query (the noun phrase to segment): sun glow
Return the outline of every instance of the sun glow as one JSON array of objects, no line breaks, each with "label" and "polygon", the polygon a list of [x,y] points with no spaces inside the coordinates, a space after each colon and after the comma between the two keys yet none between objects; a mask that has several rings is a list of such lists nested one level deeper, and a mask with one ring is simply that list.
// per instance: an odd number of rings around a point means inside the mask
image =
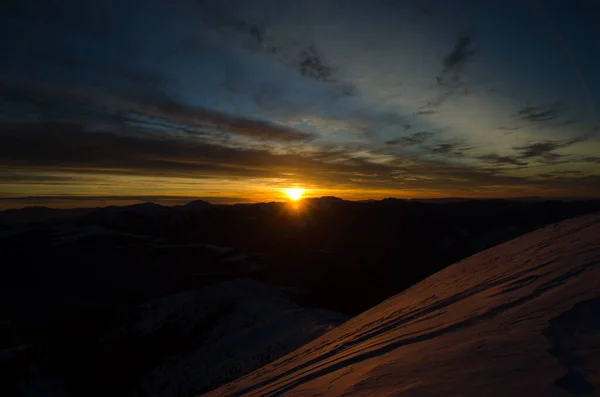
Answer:
[{"label": "sun glow", "polygon": [[304,194],[304,189],[298,188],[289,188],[284,190],[285,194],[293,201],[296,201],[302,198],[303,192]]}]

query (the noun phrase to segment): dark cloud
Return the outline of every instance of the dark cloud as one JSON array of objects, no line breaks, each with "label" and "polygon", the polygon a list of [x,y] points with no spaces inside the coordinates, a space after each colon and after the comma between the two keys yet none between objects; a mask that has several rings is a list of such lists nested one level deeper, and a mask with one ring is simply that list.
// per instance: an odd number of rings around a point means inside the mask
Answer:
[{"label": "dark cloud", "polygon": [[455,148],[455,144],[444,143],[446,144],[440,144],[431,148],[430,147],[430,152],[434,154],[448,154],[453,152]]},{"label": "dark cloud", "polygon": [[56,170],[79,172],[89,170],[105,173],[124,173],[134,175],[219,176],[263,177],[278,176],[284,172],[351,172],[359,170],[371,172],[387,172],[390,168],[380,164],[375,164],[349,155],[352,149],[340,147],[313,152],[309,155],[285,154],[273,154],[267,146],[262,149],[253,149],[226,146],[189,139],[144,134],[139,131],[134,135],[120,134],[91,130],[79,124],[67,123],[13,123],[0,125],[0,164],[11,169],[34,169],[45,172]]},{"label": "dark cloud", "polygon": [[149,104],[141,111],[148,111],[149,115],[166,119],[170,121],[175,121],[190,126],[250,137],[262,141],[268,140],[289,142],[296,141],[308,141],[317,137],[313,134],[285,126],[266,121],[239,117],[216,111],[205,109],[195,109],[170,101],[165,101],[161,103]]},{"label": "dark cloud", "polygon": [[385,143],[389,145],[399,145],[408,146],[422,144],[436,134],[432,132],[423,131],[419,131],[408,136],[386,141]]},{"label": "dark cloud", "polygon": [[596,156],[592,156],[590,157],[585,157],[583,160],[586,162],[600,164],[600,157]]},{"label": "dark cloud", "polygon": [[[586,177],[576,178],[586,185],[576,185],[566,178],[551,181],[560,184],[550,186],[532,179],[497,174],[492,170],[482,170],[435,161],[406,161],[401,156],[386,164],[369,161],[359,155],[365,152],[351,146],[336,146],[316,148],[306,154],[274,154],[268,149],[251,149],[223,146],[186,139],[164,138],[142,135],[127,135],[91,131],[80,125],[60,123],[5,124],[0,126],[0,166],[11,171],[2,184],[23,184],[44,182],[69,183],[68,179],[56,180],[51,175],[48,180],[45,175],[66,173],[80,179],[73,183],[95,184],[91,179],[99,175],[126,175],[160,177],[215,178],[241,179],[250,178],[290,178],[285,175],[293,174],[307,184],[315,184],[337,188],[361,188],[418,189],[454,192],[469,191],[476,186],[482,194],[489,188],[496,193],[498,186],[515,187],[559,188],[561,184],[578,189],[598,181]],[[432,153],[446,157],[458,156],[468,149],[462,145],[445,143],[432,148]],[[18,174],[38,175],[31,179],[14,177]]]},{"label": "dark cloud", "polygon": [[[232,9],[228,5],[203,1],[201,5],[205,20],[209,25],[221,30],[233,32],[239,36],[249,38],[251,45],[251,49],[274,56],[280,62],[287,67],[297,70],[300,76],[322,82],[334,82],[333,74],[334,70],[324,59],[323,55],[315,43],[306,43],[302,49],[298,51],[298,47],[289,43],[286,44],[273,35],[269,35],[269,29],[266,23],[261,21],[251,20],[247,15],[243,16],[237,15],[237,11]],[[353,89],[346,89],[347,95],[353,95]]]},{"label": "dark cloud", "polygon": [[426,147],[425,150],[432,155],[448,157],[465,157],[468,151],[473,148],[462,143],[450,142],[446,142],[444,143],[440,143],[436,145],[430,147]]},{"label": "dark cloud", "polygon": [[416,22],[424,18],[429,17],[434,14],[435,6],[431,1],[425,0],[397,0],[399,3],[407,5],[411,11],[411,14],[409,18],[410,22]]},{"label": "dark cloud", "polygon": [[28,183],[35,184],[48,183],[53,185],[58,184],[71,182],[76,179],[71,176],[45,175],[44,176],[28,174],[22,174],[9,172],[5,173],[0,173],[0,183]]},{"label": "dark cloud", "polygon": [[[325,184],[331,187],[355,187],[368,188],[382,184],[399,184],[392,177],[392,173],[403,160],[384,164],[372,162],[361,156],[365,150],[357,151],[357,147],[334,145],[314,150],[306,154],[273,154],[267,146],[263,149],[248,149],[172,138],[137,135],[133,136],[104,132],[91,131],[80,125],[61,123],[0,125],[0,140],[4,143],[0,148],[0,166],[23,173],[37,174],[40,182],[50,173],[67,173],[78,176],[80,182],[91,185],[96,182],[83,179],[78,175],[86,177],[94,175],[124,175],[157,177],[242,179],[249,178],[281,178],[288,179],[290,174],[296,175],[305,183]],[[427,168],[420,170],[414,168],[410,171],[414,178],[421,172],[438,172]],[[14,179],[3,181],[9,184],[21,184],[26,182]]]},{"label": "dark cloud", "polygon": [[453,48],[443,59],[442,64],[443,68],[436,78],[437,85],[441,91],[435,98],[427,102],[421,110],[421,114],[428,114],[422,112],[427,112],[433,110],[460,91],[465,93],[469,90],[461,75],[465,67],[471,60],[476,53],[472,48],[473,38],[471,34],[462,34],[457,37]]},{"label": "dark cloud", "polygon": [[554,179],[563,178],[566,176],[576,176],[578,177],[583,175],[583,172],[576,170],[572,170],[574,171],[557,171],[545,173],[538,173],[536,176],[540,178],[549,179]]},{"label": "dark cloud", "polygon": [[[183,140],[165,138],[159,139],[140,136],[128,136],[102,132],[87,132],[79,125],[57,124],[25,126],[13,129],[11,135],[1,134],[3,139],[10,151],[0,151],[0,158],[3,162],[15,166],[23,164],[27,159],[27,165],[63,169],[103,169],[134,174],[228,175],[249,176],[266,175],[262,165],[266,160],[265,152],[258,150],[233,149],[204,143],[196,143]],[[45,146],[49,150],[43,150],[35,144]]]},{"label": "dark cloud", "polygon": [[354,155],[356,148],[349,146],[325,146],[304,156],[295,154],[275,155],[267,149],[245,149],[165,137],[159,138],[143,135],[124,135],[112,133],[91,131],[80,125],[65,123],[34,123],[30,124],[5,124],[0,127],[0,138],[4,144],[0,148],[0,164],[10,168],[35,169],[46,172],[53,170],[83,171],[88,170],[139,175],[218,176],[275,176],[282,172],[297,171],[314,172],[320,179],[330,173],[338,175],[355,172],[381,175],[389,175],[397,166],[373,163]]},{"label": "dark cloud", "polygon": [[264,32],[262,28],[255,24],[250,26],[249,32],[252,37],[256,40],[257,44],[262,46],[264,44],[265,40],[265,36]]},{"label": "dark cloud", "polygon": [[461,35],[457,37],[454,48],[444,57],[442,64],[443,68],[439,75],[436,78],[438,85],[447,89],[446,93],[450,93],[461,87],[463,83],[460,75],[465,66],[472,58],[477,53],[469,47],[472,47],[472,36],[468,35]]},{"label": "dark cloud", "polygon": [[333,68],[324,61],[322,55],[314,44],[312,44],[298,54],[298,63],[297,67],[300,74],[305,77],[308,78],[323,82],[333,82]]},{"label": "dark cloud", "polygon": [[417,111],[412,114],[414,116],[427,116],[438,113],[437,112],[437,110],[431,109],[427,109],[427,107],[431,105],[434,102],[432,101],[422,107],[422,110]]},{"label": "dark cloud", "polygon": [[555,102],[547,105],[533,106],[525,106],[520,109],[516,112],[515,117],[518,120],[533,122],[543,122],[547,121],[554,120],[561,116],[565,109],[561,102]]},{"label": "dark cloud", "polygon": [[538,157],[544,157],[551,154],[554,150],[558,149],[562,146],[555,142],[545,141],[547,142],[540,142],[534,143],[519,147],[515,147],[515,151],[516,150],[520,152],[520,158],[528,159]]},{"label": "dark cloud", "polygon": [[51,196],[46,195],[42,196],[22,196],[0,197],[0,202],[20,203],[22,205],[30,205],[67,202],[81,202],[93,204],[101,202],[109,202],[113,203],[139,201],[140,202],[153,202],[158,204],[171,205],[175,205],[184,204],[194,200],[201,200],[216,204],[248,203],[250,200],[242,198],[219,196],[180,196],[174,195],[170,196],[152,195],[131,195],[127,196],[95,195],[57,195]]},{"label": "dark cloud", "polygon": [[269,34],[269,27],[264,21],[257,18],[248,18],[248,15],[241,16],[238,9],[237,11],[233,5],[226,2],[212,1],[206,1],[202,0],[197,2],[200,12],[200,17],[207,27],[214,29],[225,34],[226,39],[231,39],[233,35],[235,38],[250,39],[245,42],[247,48],[270,54],[275,54],[279,52],[280,48]]},{"label": "dark cloud", "polygon": [[156,92],[149,92],[146,96],[139,95],[126,99],[93,97],[87,94],[71,91],[34,87],[17,87],[0,83],[0,102],[5,106],[14,105],[18,108],[24,110],[25,116],[34,113],[49,121],[80,120],[87,124],[91,123],[116,124],[120,127],[125,123],[158,127],[164,130],[182,131],[197,134],[216,132],[247,137],[260,141],[305,142],[316,138],[315,134],[263,120],[240,117],[208,109],[186,106]]},{"label": "dark cloud", "polygon": [[429,115],[436,114],[437,112],[436,110],[430,109],[426,109],[424,110],[420,110],[412,114],[416,116],[425,115]]},{"label": "dark cloud", "polygon": [[535,159],[553,163],[563,156],[555,152],[555,150],[565,148],[586,139],[585,135],[571,139],[559,141],[544,141],[531,143],[523,146],[515,147],[513,149],[519,152],[518,159]]},{"label": "dark cloud", "polygon": [[500,126],[496,128],[501,131],[504,131],[504,134],[511,134],[520,129],[520,127],[512,127]]},{"label": "dark cloud", "polygon": [[127,136],[104,132],[89,132],[82,125],[63,123],[47,123],[43,124],[23,124],[1,125],[0,134],[3,144],[0,148],[0,162],[11,167],[62,169],[97,169],[133,171],[144,171],[161,173],[168,172],[191,172],[217,174],[232,172],[243,175],[249,173],[244,169],[237,169],[229,164],[234,164],[237,156],[244,157],[245,162],[260,164],[261,160],[260,153],[249,151],[239,151],[171,139],[149,139],[138,136]]},{"label": "dark cloud", "polygon": [[476,157],[480,160],[489,163],[499,165],[507,165],[526,166],[527,163],[519,160],[518,158],[510,156],[503,156],[495,154],[487,154],[482,156]]},{"label": "dark cloud", "polygon": [[476,52],[470,48],[472,45],[472,37],[466,34],[457,37],[455,45],[451,52],[447,54],[443,61],[443,65],[447,71],[454,70],[463,66]]}]

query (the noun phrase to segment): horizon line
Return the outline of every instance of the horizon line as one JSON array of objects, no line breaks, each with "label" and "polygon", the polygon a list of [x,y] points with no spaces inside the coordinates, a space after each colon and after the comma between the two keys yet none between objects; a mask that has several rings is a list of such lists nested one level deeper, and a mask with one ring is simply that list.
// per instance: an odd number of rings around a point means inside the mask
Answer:
[{"label": "horizon line", "polygon": [[[19,210],[30,208],[65,209],[98,209],[112,207],[125,207],[150,203],[169,208],[179,207],[197,201],[203,201],[211,205],[219,206],[230,205],[246,205],[280,203],[286,203],[290,200],[254,201],[250,199],[234,197],[215,196],[89,196],[32,196],[0,197],[0,211]],[[479,201],[492,201],[496,200],[517,201],[531,200],[548,201],[587,201],[600,199],[600,197],[554,196],[527,196],[505,197],[473,197],[459,196],[437,197],[416,197],[406,198],[390,197],[366,199],[346,199],[331,195],[304,197],[300,200],[305,200],[329,198],[334,198],[344,201],[362,203],[389,200],[414,201],[444,201],[448,200]],[[97,203],[101,205],[66,207],[59,207],[41,204],[25,205],[29,201],[56,201],[66,203],[98,201],[116,201],[116,204],[104,203]],[[24,202],[24,206],[1,208],[1,202]],[[160,201],[172,201],[178,203],[161,204]],[[117,203],[129,200],[130,203]]]}]

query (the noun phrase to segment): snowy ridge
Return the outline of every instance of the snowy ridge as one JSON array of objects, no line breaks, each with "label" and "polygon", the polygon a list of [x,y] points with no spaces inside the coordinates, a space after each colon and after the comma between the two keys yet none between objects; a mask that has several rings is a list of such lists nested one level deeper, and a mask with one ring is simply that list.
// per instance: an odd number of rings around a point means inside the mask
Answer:
[{"label": "snowy ridge", "polygon": [[600,213],[564,221],[541,229],[472,256],[441,271],[280,359],[211,393],[206,396],[384,396],[515,395],[558,396],[589,395],[600,392],[600,362],[597,352],[600,347],[600,305],[598,301],[600,276]]},{"label": "snowy ridge", "polygon": [[141,306],[135,323],[125,325],[115,333],[104,338],[106,343],[118,341],[141,340],[154,337],[156,342],[151,344],[157,350],[161,335],[171,335],[163,340],[167,347],[173,348],[179,341],[188,338],[186,346],[196,345],[192,350],[174,351],[172,356],[145,376],[141,386],[143,395],[170,396],[189,395],[199,390],[207,390],[254,370],[319,336],[346,320],[346,316],[325,310],[301,308],[295,305],[282,293],[272,286],[249,280],[234,280],[204,288],[191,290],[154,300]]}]

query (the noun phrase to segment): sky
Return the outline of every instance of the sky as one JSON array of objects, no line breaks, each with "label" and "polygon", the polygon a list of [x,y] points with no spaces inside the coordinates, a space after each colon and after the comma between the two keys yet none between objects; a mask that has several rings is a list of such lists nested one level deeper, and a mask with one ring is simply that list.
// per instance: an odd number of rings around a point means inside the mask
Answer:
[{"label": "sky", "polygon": [[200,197],[216,203],[282,200],[284,188],[301,187],[308,196],[333,195],[347,199],[454,197],[600,197],[600,123],[598,115],[600,97],[599,2],[595,0],[443,1],[425,0],[227,0],[87,0],[13,0],[1,9],[0,29],[0,208],[29,205],[86,206],[102,203],[148,201],[177,203]]}]

